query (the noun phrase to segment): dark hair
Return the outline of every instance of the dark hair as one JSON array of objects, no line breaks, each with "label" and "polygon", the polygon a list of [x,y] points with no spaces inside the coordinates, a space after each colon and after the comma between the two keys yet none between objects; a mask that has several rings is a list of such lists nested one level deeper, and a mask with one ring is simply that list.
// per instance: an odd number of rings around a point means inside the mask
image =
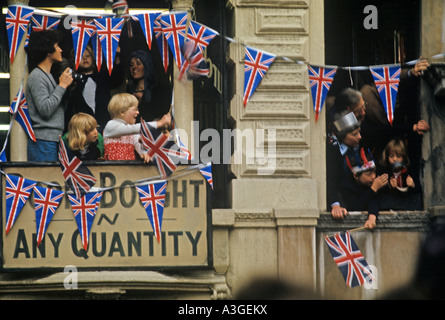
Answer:
[{"label": "dark hair", "polygon": [[[334,126],[331,127],[333,127],[333,131],[335,134],[335,135],[340,142],[343,142],[344,139],[348,133],[352,132],[357,129],[360,128],[360,122],[357,122],[356,124],[346,128],[340,131]],[[333,119],[333,121],[335,121],[352,112],[348,111],[344,110],[345,111],[339,112],[334,114]]]},{"label": "dark hair", "polygon": [[[141,50],[136,50],[131,53],[129,57],[129,62],[132,58],[136,58],[140,60],[144,66],[144,90],[143,99],[148,102],[151,100],[152,93],[152,89],[157,85],[157,81],[155,67],[152,56],[147,51]],[[136,84],[130,75],[130,80],[128,86],[128,91],[133,94],[136,89]]]},{"label": "dark hair", "polygon": [[351,88],[344,88],[335,98],[335,112],[341,112],[346,110],[350,107],[357,105],[362,97],[362,93],[359,91],[355,90]]},{"label": "dark hair", "polygon": [[58,43],[62,38],[60,31],[56,30],[45,30],[43,31],[31,32],[29,40],[26,50],[28,58],[28,67],[30,72],[34,68],[41,62],[46,59],[47,55],[53,53],[55,49],[54,45]]}]

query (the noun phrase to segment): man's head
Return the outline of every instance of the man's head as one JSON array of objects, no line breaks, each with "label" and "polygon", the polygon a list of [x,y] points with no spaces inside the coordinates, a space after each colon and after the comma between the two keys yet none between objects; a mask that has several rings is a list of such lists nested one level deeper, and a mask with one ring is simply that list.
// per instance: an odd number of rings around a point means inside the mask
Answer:
[{"label": "man's head", "polygon": [[347,88],[342,90],[340,94],[335,97],[335,104],[336,112],[340,112],[347,111],[353,112],[359,122],[363,122],[366,114],[366,107],[361,92],[351,88]]}]

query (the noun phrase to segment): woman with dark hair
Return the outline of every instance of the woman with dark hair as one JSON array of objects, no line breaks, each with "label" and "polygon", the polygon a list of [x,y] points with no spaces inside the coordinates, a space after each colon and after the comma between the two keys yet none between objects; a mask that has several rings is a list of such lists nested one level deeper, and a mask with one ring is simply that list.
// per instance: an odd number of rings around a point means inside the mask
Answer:
[{"label": "woman with dark hair", "polygon": [[27,152],[29,161],[58,161],[58,141],[64,130],[65,110],[62,100],[68,86],[70,86],[73,80],[70,69],[67,67],[61,74],[57,83],[51,73],[51,68],[54,63],[62,61],[62,50],[58,44],[60,37],[58,31],[52,30],[36,32],[31,33],[27,50],[30,72],[26,85],[26,95],[29,112],[33,128],[36,138],[36,142],[28,139],[28,148]]},{"label": "woman with dark hair", "polygon": [[127,87],[127,92],[132,94],[139,100],[139,117],[146,121],[151,121],[160,118],[170,110],[170,104],[166,98],[164,90],[160,86],[156,73],[155,65],[152,56],[147,51],[141,50],[136,50],[129,55],[129,79]]}]

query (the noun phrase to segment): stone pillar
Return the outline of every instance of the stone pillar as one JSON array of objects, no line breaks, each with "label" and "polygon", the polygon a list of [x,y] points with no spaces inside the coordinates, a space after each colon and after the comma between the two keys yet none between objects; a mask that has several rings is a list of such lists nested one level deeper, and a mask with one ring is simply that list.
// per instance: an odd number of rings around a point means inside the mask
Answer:
[{"label": "stone pillar", "polygon": [[[24,36],[17,51],[13,64],[10,64],[10,101],[12,102],[16,95],[20,87],[24,74],[27,75],[26,56],[24,49],[24,45],[26,37]],[[14,120],[11,131],[8,143],[10,148],[10,161],[27,161],[27,144],[28,138],[26,133],[20,125]],[[28,5],[30,1],[26,0],[17,1],[16,0],[8,0],[8,5]],[[26,76],[23,82],[24,88],[26,83]]]},{"label": "stone pillar", "polygon": [[[188,141],[183,141],[196,160],[198,157],[195,153],[195,147],[193,144],[194,138],[192,124],[194,119],[193,104],[193,81],[187,80],[186,75],[180,81],[178,80],[179,72],[178,68],[175,62],[171,62],[174,64],[174,82],[173,86],[174,90],[175,115],[176,127],[187,132]],[[181,11],[188,11],[190,16],[191,10],[193,6],[194,0],[166,0],[171,2],[172,10]]]}]

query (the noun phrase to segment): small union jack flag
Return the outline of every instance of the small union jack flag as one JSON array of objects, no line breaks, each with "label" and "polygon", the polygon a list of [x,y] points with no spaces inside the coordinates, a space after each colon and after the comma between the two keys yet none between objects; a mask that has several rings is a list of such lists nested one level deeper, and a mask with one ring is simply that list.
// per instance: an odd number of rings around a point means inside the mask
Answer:
[{"label": "small union jack flag", "polygon": [[201,173],[207,181],[213,190],[213,182],[212,169],[212,165],[213,164],[209,163],[204,166],[205,167],[199,168],[199,169]]},{"label": "small union jack flag", "polygon": [[161,56],[163,62],[164,70],[167,73],[168,68],[169,64],[169,50],[168,43],[162,31],[162,28],[160,20],[160,13],[158,13],[154,21],[154,25],[153,29],[154,33],[158,46]]},{"label": "small union jack flag", "polygon": [[313,104],[313,106],[315,113],[315,121],[317,121],[327,94],[333,81],[337,68],[332,68],[320,67],[308,65],[309,80],[310,84]]},{"label": "small union jack flag", "polygon": [[384,67],[370,67],[371,74],[372,74],[378,91],[386,113],[388,121],[392,125],[394,117],[394,108],[398,91],[398,88],[401,71],[401,66],[386,66]]},{"label": "small union jack flag", "polygon": [[159,171],[163,178],[164,178],[172,174],[176,169],[176,164],[180,162],[181,154],[179,147],[172,141],[167,138],[169,137],[156,129],[149,126],[146,122],[141,119],[141,137],[143,146],[148,150],[148,154],[154,163],[156,164]]},{"label": "small union jack flag", "polygon": [[35,185],[33,189],[34,193],[34,200],[36,219],[37,241],[37,245],[40,244],[53,217],[64,195],[63,191],[36,186]]},{"label": "small union jack flag", "polygon": [[139,14],[132,17],[138,20],[141,27],[144,35],[146,39],[147,45],[151,51],[151,47],[153,39],[153,32],[155,21],[155,20],[159,15],[161,13],[146,13],[142,14]]},{"label": "small union jack flag", "polygon": [[19,91],[13,101],[10,107],[9,111],[11,114],[15,114],[15,119],[22,127],[31,139],[35,142],[36,140],[35,134],[32,126],[28,108],[26,98],[23,91],[23,84],[21,84]]},{"label": "small union jack flag", "polygon": [[153,229],[155,235],[158,242],[160,242],[160,239],[162,223],[164,206],[165,194],[167,183],[167,181],[160,181],[162,182],[148,184],[143,186],[137,186],[136,188],[140,197],[140,199],[146,211],[148,217]]},{"label": "small union jack flag", "polygon": [[92,175],[89,169],[84,165],[80,159],[67,149],[62,139],[59,136],[59,152],[58,156],[61,165],[62,173],[68,185],[78,199],[84,196],[96,182],[96,178]]},{"label": "small union jack flag", "polygon": [[12,5],[8,7],[6,19],[6,26],[8,38],[9,48],[9,53],[11,65],[14,61],[16,53],[24,34],[26,33],[28,24],[33,14],[34,10],[33,8],[16,5]]},{"label": "small union jack flag", "polygon": [[94,19],[97,29],[97,34],[99,38],[105,58],[106,63],[110,77],[112,72],[115,55],[119,41],[122,28],[125,21],[123,18],[103,18],[99,19]]},{"label": "small union jack flag", "polygon": [[75,60],[75,67],[77,71],[81,60],[86,47],[91,37],[96,31],[96,27],[93,20],[89,20],[81,19],[82,20],[74,19],[71,24],[71,28],[73,43],[74,52]]},{"label": "small union jack flag", "polygon": [[198,49],[202,52],[204,52],[206,48],[214,37],[220,34],[216,31],[195,21],[190,20],[189,27],[186,38],[186,42],[193,42],[194,49]]},{"label": "small union jack flag", "polygon": [[31,18],[31,22],[29,30],[25,44],[25,48],[28,45],[29,35],[31,32],[48,30],[53,29],[57,29],[61,19],[59,17],[49,16],[34,13],[32,17]]},{"label": "small union jack flag", "polygon": [[100,41],[96,30],[91,37],[91,42],[93,50],[95,56],[96,66],[98,71],[102,70],[101,69],[102,64],[103,60],[103,53]]},{"label": "small union jack flag", "polygon": [[191,43],[184,43],[184,60],[177,80],[181,80],[184,73],[187,72],[189,78],[195,78],[199,76],[207,76],[209,73],[209,69],[207,66],[202,52],[197,49],[195,49]]},{"label": "small union jack flag", "polygon": [[103,192],[92,192],[85,194],[82,198],[78,199],[70,195],[68,195],[71,205],[73,212],[81,237],[83,248],[87,251],[88,249],[89,237],[91,229],[97,210],[100,200],[102,196]]},{"label": "small union jack flag", "polygon": [[177,143],[178,143],[180,148],[181,158],[188,160],[186,161],[190,161],[193,159],[191,153],[186,147],[185,145],[180,138],[178,134],[177,136]]},{"label": "small union jack flag", "polygon": [[244,90],[243,97],[243,105],[245,106],[253,93],[259,84],[269,68],[275,59],[275,55],[271,54],[252,48],[246,46],[245,49]]},{"label": "small union jack flag", "polygon": [[332,236],[325,236],[325,241],[333,258],[340,270],[345,280],[347,286],[351,288],[360,285],[371,282],[373,278],[373,276],[369,266],[349,232],[339,233]]},{"label": "small union jack flag", "polygon": [[184,44],[186,35],[187,19],[187,12],[177,12],[179,13],[160,14],[160,20],[165,39],[167,40],[168,44],[171,49],[179,70],[181,69],[183,62],[184,58],[181,50]]},{"label": "small union jack flag", "polygon": [[21,211],[32,191],[37,182],[30,180],[24,178],[11,175],[5,175],[6,181],[6,221],[5,225],[6,235],[8,234],[19,215]]}]

